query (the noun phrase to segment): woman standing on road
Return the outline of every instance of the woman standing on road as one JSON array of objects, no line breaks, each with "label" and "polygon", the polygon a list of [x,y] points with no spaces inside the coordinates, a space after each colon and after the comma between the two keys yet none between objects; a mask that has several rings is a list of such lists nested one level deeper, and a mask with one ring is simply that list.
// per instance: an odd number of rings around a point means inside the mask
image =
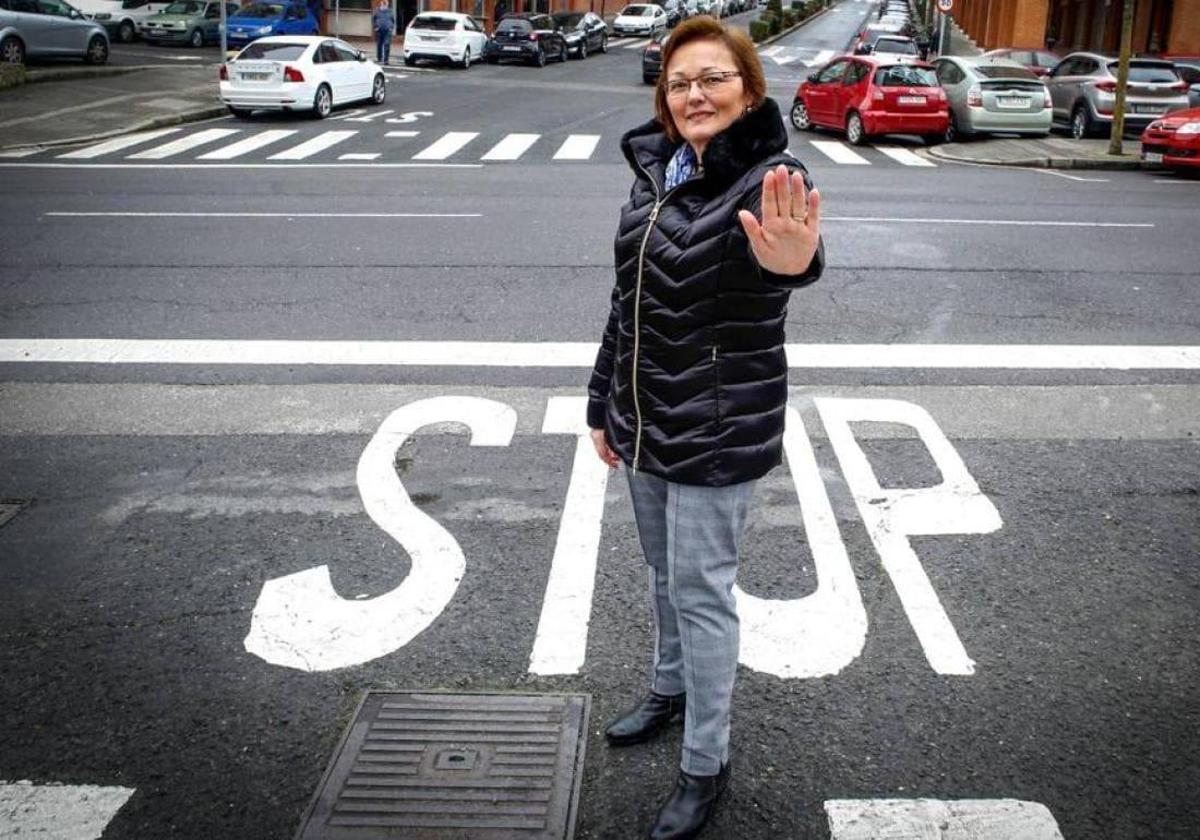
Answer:
[{"label": "woman standing on road", "polygon": [[789,291],[817,280],[825,263],[819,228],[820,199],[798,161],[786,152],[787,135],[777,104],[766,96],[765,77],[753,44],[743,32],[726,29],[710,17],[696,17],[677,26],[667,44],[655,96],[656,118],[624,135],[621,146],[636,175],[630,198],[622,209],[615,245],[616,278],[611,310],[589,386],[588,423],[599,456],[611,467],[625,463],[642,548],[648,564],[657,642],[649,694],[605,730],[611,746],[648,741],[680,713],[685,717],[680,775],[648,835],[655,839],[693,837],[700,831],[728,781],[730,710],[739,650],[738,619],[733,593],[738,546],[755,481],[781,462],[787,385],[784,328]]}]

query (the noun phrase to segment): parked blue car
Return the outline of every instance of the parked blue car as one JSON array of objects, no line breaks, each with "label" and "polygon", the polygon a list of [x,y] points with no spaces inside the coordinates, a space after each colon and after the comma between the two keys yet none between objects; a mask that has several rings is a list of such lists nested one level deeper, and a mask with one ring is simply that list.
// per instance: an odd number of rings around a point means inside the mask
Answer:
[{"label": "parked blue car", "polygon": [[237,14],[227,19],[226,41],[230,48],[239,48],[259,38],[272,35],[318,35],[319,23],[306,6],[298,3],[253,2],[240,9]]}]

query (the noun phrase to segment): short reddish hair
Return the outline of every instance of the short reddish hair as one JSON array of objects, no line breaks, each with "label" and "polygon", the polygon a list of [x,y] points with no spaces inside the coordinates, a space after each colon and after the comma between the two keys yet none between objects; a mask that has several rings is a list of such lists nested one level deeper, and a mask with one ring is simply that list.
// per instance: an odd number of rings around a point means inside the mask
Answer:
[{"label": "short reddish hair", "polygon": [[711,40],[721,43],[730,50],[741,76],[744,89],[750,98],[752,109],[757,107],[766,99],[767,89],[764,71],[754,44],[744,31],[727,28],[714,18],[705,14],[689,19],[677,25],[671,32],[662,54],[661,72],[655,90],[655,116],[672,142],[679,143],[682,139],[671,116],[666,93],[667,69],[674,53],[681,47],[694,41]]}]

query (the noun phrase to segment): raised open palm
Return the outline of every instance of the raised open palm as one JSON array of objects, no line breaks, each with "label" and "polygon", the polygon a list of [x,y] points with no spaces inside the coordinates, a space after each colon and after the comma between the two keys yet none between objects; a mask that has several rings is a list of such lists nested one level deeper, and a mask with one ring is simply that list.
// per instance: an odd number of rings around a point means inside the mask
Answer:
[{"label": "raised open palm", "polygon": [[808,269],[817,250],[820,236],[820,195],[818,190],[807,191],[802,173],[796,172],[790,173],[782,163],[776,169],[766,172],[763,179],[761,204],[762,222],[746,209],[739,212],[739,219],[747,235],[752,250],[760,266],[773,273],[787,275],[801,274]]}]

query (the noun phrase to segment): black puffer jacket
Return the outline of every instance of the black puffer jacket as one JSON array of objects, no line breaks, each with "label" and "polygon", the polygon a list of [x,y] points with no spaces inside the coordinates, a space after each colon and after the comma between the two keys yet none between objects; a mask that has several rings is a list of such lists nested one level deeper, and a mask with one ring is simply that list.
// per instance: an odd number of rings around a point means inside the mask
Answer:
[{"label": "black puffer jacket", "polygon": [[777,106],[770,98],[709,141],[702,158],[702,172],[668,192],[664,188],[665,168],[676,148],[654,120],[624,135],[621,148],[637,175],[629,201],[622,209],[615,245],[616,280],[608,323],[589,384],[588,425],[605,429],[609,444],[627,465],[673,482],[718,487],[756,479],[781,462],[787,385],[787,366],[783,347],[786,309],[791,289],[814,282],[824,266],[823,243],[805,274],[778,276],[758,267],[736,213],[747,208],[760,219],[761,187],[765,171],[781,163],[804,172],[804,167],[786,151],[787,134]]}]

